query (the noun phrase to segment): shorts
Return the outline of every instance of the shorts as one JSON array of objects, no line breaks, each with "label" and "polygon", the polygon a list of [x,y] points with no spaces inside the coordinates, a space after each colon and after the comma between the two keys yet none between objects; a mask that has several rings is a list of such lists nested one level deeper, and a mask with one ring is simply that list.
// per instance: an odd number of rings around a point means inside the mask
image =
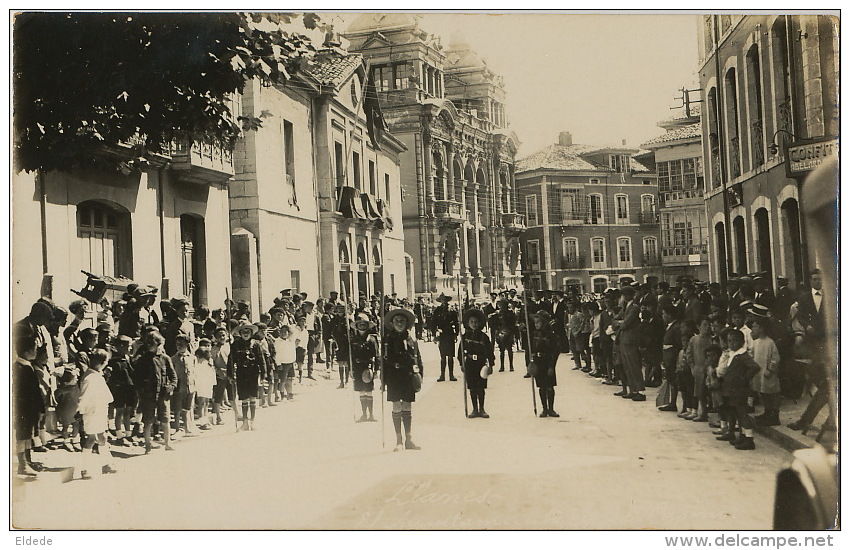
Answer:
[{"label": "shorts", "polygon": [[223,403],[226,394],[228,381],[225,379],[217,379],[215,384],[213,388],[213,398],[214,402],[219,403]]},{"label": "shorts", "polygon": [[148,401],[142,402],[140,407],[142,414],[142,422],[146,425],[150,424],[158,420],[159,422],[168,423],[170,420],[170,399],[166,397],[162,397],[156,402],[152,402]]}]

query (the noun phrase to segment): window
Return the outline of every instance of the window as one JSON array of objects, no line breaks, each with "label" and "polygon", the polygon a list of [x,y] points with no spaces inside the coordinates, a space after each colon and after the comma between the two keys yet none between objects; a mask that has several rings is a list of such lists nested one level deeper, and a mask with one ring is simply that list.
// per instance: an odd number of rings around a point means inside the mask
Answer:
[{"label": "window", "polygon": [[593,224],[603,224],[602,194],[589,194],[588,223]]},{"label": "window", "polygon": [[630,157],[627,155],[611,155],[609,158],[609,164],[610,168],[619,173],[623,173],[630,172]]},{"label": "window", "polygon": [[619,266],[622,267],[631,267],[632,263],[631,244],[631,238],[623,237],[617,239]]},{"label": "window", "polygon": [[562,243],[563,247],[563,257],[566,262],[575,263],[578,259],[578,240],[575,238],[568,238],[563,239]]},{"label": "window", "polygon": [[616,224],[625,224],[629,223],[629,218],[628,197],[625,195],[618,194],[620,195],[615,195],[616,215]]},{"label": "window", "polygon": [[369,160],[368,163],[369,174],[370,186],[370,195],[377,197],[377,185],[376,176],[375,163],[373,160]]},{"label": "window", "polygon": [[353,154],[353,165],[352,169],[353,175],[353,185],[359,192],[361,189],[360,168],[360,154],[356,150]]},{"label": "window", "polygon": [[642,184],[645,185],[652,185],[652,180],[642,180]]},{"label": "window", "polygon": [[537,195],[526,195],[526,206],[528,221],[529,226],[534,226],[539,225],[538,219],[537,206]]},{"label": "window", "polygon": [[593,238],[591,241],[591,245],[593,268],[602,268],[606,265],[605,242],[604,238]]},{"label": "window", "polygon": [[641,196],[641,212],[647,214],[654,214],[655,210],[655,199],[653,195],[645,194]]},{"label": "window", "polygon": [[658,243],[656,237],[647,237],[643,239],[643,252],[645,261],[651,261],[658,257]]},{"label": "window", "polygon": [[336,172],[337,186],[340,187],[345,185],[344,163],[343,145],[340,142],[335,142],[335,162]]},{"label": "window", "polygon": [[675,221],[673,225],[674,243],[675,246],[688,246],[693,244],[693,233],[691,221]]},{"label": "window", "polygon": [[572,221],[576,220],[580,221],[584,219],[584,212],[580,205],[579,189],[561,189],[559,195],[559,204],[561,215],[561,221]]},{"label": "window", "polygon": [[376,89],[379,92],[387,91],[390,89],[392,74],[391,66],[383,65],[378,65],[373,68],[373,78]]},{"label": "window", "polygon": [[593,292],[597,294],[603,293],[607,290],[608,286],[608,282],[607,277],[598,277],[593,279]]},{"label": "window", "polygon": [[401,63],[398,63],[393,66],[394,70],[394,75],[395,89],[407,89],[409,86],[409,79],[411,75],[411,65],[405,61]]},{"label": "window", "polygon": [[296,270],[291,270],[290,275],[291,281],[290,285],[294,293],[300,293],[300,271]]},{"label": "window", "polygon": [[527,244],[528,261],[530,269],[535,270],[540,270],[539,241],[537,240],[530,240]]},{"label": "window", "polygon": [[657,163],[658,180],[659,192],[669,192],[671,188],[670,176],[669,171],[669,162],[664,161]]},{"label": "window", "polygon": [[283,119],[284,160],[285,174],[285,183],[287,191],[289,195],[288,200],[289,205],[298,208],[296,191],[295,168],[294,135],[292,123]]},{"label": "window", "polygon": [[77,227],[81,250],[81,263],[80,268],[97,275],[104,275],[112,277],[123,276],[132,276],[131,267],[132,254],[130,252],[130,225],[129,216],[101,203],[89,201],[77,205]]},{"label": "window", "polygon": [[689,158],[687,159],[683,159],[682,182],[682,189],[691,190],[697,188],[697,173],[696,158]]},{"label": "window", "polygon": [[683,189],[682,166],[680,161],[674,161],[669,163],[670,190],[675,191],[679,191]]},{"label": "window", "polygon": [[390,203],[391,194],[390,189],[390,175],[388,174],[384,174],[385,192],[384,200],[389,207]]},{"label": "window", "polygon": [[597,178],[590,178],[589,183],[593,185],[601,183],[599,182],[601,181]]}]

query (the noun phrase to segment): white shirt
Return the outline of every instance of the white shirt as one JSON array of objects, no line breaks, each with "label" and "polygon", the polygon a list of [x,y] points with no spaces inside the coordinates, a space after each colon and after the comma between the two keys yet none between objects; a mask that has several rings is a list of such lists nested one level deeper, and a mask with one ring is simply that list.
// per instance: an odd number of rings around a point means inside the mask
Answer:
[{"label": "white shirt", "polygon": [[820,311],[823,294],[822,290],[812,289],[812,296],[817,313]]}]

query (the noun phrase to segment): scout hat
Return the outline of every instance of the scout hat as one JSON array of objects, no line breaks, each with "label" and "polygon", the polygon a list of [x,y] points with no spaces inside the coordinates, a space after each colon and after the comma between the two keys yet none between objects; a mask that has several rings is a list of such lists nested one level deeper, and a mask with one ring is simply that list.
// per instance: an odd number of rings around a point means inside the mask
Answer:
[{"label": "scout hat", "polygon": [[354,319],[350,324],[355,328],[362,323],[367,323],[369,327],[365,330],[369,330],[375,327],[376,325],[366,313],[358,313]]},{"label": "scout hat", "polygon": [[384,322],[386,326],[391,326],[394,318],[398,315],[404,316],[407,322],[408,328],[411,328],[415,326],[415,318],[412,312],[408,310],[401,308],[397,308],[389,311],[384,317]]},{"label": "scout hat", "polygon": [[467,324],[469,320],[473,317],[478,318],[483,326],[486,321],[486,316],[482,310],[474,308],[466,311],[463,315],[463,323]]},{"label": "scout hat", "polygon": [[440,301],[445,301],[447,302],[452,300],[453,299],[452,296],[448,295],[444,294],[446,293],[441,293],[440,296],[438,296],[437,300]]},{"label": "scout hat", "polygon": [[244,329],[250,329],[253,337],[258,331],[258,327],[252,323],[244,322],[235,326],[231,332],[232,336],[240,336],[241,331]]}]

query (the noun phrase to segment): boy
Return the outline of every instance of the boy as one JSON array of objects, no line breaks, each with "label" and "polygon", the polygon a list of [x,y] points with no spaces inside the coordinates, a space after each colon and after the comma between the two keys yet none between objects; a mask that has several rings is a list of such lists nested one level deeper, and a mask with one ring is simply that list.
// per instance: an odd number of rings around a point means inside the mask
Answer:
[{"label": "boy", "polygon": [[178,380],[177,388],[172,399],[172,406],[175,416],[175,429],[179,431],[181,427],[181,420],[185,435],[197,435],[194,423],[194,417],[192,413],[196,388],[195,357],[189,350],[191,337],[182,331],[175,335],[174,342],[177,351],[171,358]]},{"label": "boy", "polygon": [[170,442],[170,430],[168,425],[170,420],[170,399],[177,385],[177,375],[170,357],[165,354],[162,348],[165,341],[164,337],[157,331],[151,331],[145,335],[143,345],[134,369],[134,384],[139,394],[139,406],[142,412],[142,421],[144,425],[145,454],[149,454],[154,447],[151,442],[151,436],[153,425],[157,420],[162,428],[166,451],[173,451]]},{"label": "boy", "polygon": [[730,323],[732,327],[740,331],[744,335],[745,341],[745,346],[748,353],[752,354],[752,344],[753,342],[751,334],[751,329],[745,324],[745,315],[744,311],[740,309],[736,309],[731,312],[730,317]]},{"label": "boy", "polygon": [[37,430],[39,415],[43,413],[45,409],[38,377],[32,362],[36,358],[38,346],[35,334],[30,328],[22,329],[20,333],[15,335],[15,352],[16,356],[12,368],[14,416],[14,426],[16,434],[18,465],[17,474],[22,475],[35,476],[41,468],[41,464],[34,462],[31,457],[31,444]]},{"label": "boy", "polygon": [[227,330],[224,326],[218,326],[213,333],[214,341],[211,351],[211,362],[215,371],[216,381],[213,390],[213,412],[215,415],[215,425],[221,425],[224,423],[221,417],[222,408],[226,402],[226,398],[230,384],[227,378],[227,366],[230,349]]},{"label": "boy", "polygon": [[275,368],[277,385],[274,389],[275,401],[280,401],[285,398],[288,400],[293,400],[292,383],[294,376],[294,365],[296,358],[296,341],[290,329],[289,325],[281,325],[272,332],[274,339],[274,344],[276,352],[276,363]]},{"label": "boy", "polygon": [[487,387],[487,376],[481,376],[482,368],[486,366],[487,375],[492,374],[495,361],[492,344],[489,338],[482,330],[486,321],[484,313],[477,309],[471,309],[466,312],[464,321],[467,329],[462,335],[458,350],[458,358],[461,363],[467,387],[469,391],[473,407],[473,411],[469,414],[469,418],[489,418],[489,414],[484,410],[485,391]]},{"label": "boy", "polygon": [[694,397],[697,404],[697,416],[692,419],[696,422],[708,422],[707,401],[707,389],[706,382],[707,368],[705,351],[708,346],[712,344],[710,323],[708,318],[702,318],[699,324],[699,332],[691,338],[688,344],[688,361],[694,381]]},{"label": "boy", "polygon": [[114,345],[115,351],[109,362],[109,376],[107,380],[107,384],[114,398],[113,403],[115,417],[116,439],[116,444],[123,445],[125,437],[131,437],[131,424],[137,402],[137,398],[132,378],[133,370],[129,358],[129,350],[132,339],[125,335],[120,335],[115,338]]},{"label": "boy", "polygon": [[739,450],[755,450],[753,435],[753,422],[747,411],[747,399],[752,381],[755,376],[760,370],[758,365],[749,354],[745,345],[744,333],[737,329],[732,329],[728,334],[729,347],[731,351],[731,360],[722,379],[721,388],[721,394],[729,405],[730,427],[736,421],[741,425],[741,435],[736,438],[734,429],[730,429],[729,433],[716,439],[723,441],[727,441]]},{"label": "boy", "polygon": [[759,372],[753,379],[751,389],[760,394],[764,409],[764,413],[754,419],[760,424],[766,426],[775,426],[780,424],[779,418],[780,384],[778,375],[780,359],[778,349],[773,340],[769,335],[770,327],[770,318],[757,316],[753,319],[752,328],[753,346],[752,350],[753,358],[760,368]]}]

